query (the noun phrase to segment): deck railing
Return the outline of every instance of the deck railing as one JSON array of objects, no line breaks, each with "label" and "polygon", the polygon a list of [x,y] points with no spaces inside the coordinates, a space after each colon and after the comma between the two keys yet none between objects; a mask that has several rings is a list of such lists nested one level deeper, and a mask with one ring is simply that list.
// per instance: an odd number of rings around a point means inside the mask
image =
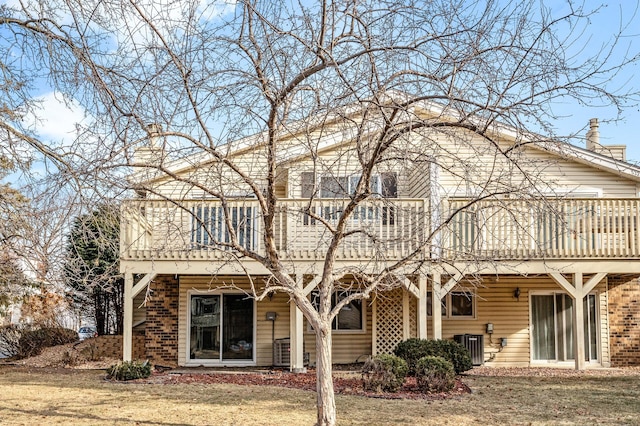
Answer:
[{"label": "deck railing", "polygon": [[[378,199],[364,201],[344,220],[345,236],[336,253],[340,259],[397,259],[417,251],[419,258],[442,258],[449,260],[476,258],[496,259],[629,258],[640,258],[640,230],[637,225],[640,208],[640,199],[599,199],[491,200],[479,202],[471,200],[443,200],[432,210],[428,200],[418,199]],[[221,259],[232,253],[234,244],[262,254],[264,242],[262,213],[255,199],[235,199],[223,204],[215,200],[191,200],[176,202],[161,200],[129,200],[123,203],[122,220],[121,257],[126,260],[199,259]],[[348,200],[319,199],[311,202],[307,200],[282,200],[278,202],[274,225],[274,242],[283,257],[302,260],[322,258],[331,241],[332,231],[344,215]]]}]

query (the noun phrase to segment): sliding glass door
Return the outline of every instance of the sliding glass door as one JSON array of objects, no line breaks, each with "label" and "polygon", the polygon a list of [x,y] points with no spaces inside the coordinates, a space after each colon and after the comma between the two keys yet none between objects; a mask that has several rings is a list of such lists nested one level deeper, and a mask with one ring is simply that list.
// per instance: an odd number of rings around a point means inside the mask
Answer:
[{"label": "sliding glass door", "polygon": [[[575,355],[573,328],[573,299],[566,294],[554,293],[555,294],[531,295],[531,332],[532,360],[537,361],[567,361],[574,360]],[[589,294],[584,300],[585,354],[586,361],[598,361],[597,299],[595,294]]]},{"label": "sliding glass door", "polygon": [[249,361],[253,360],[254,332],[254,301],[245,295],[231,294],[221,295],[190,295],[190,310],[189,357],[192,360],[231,361]]}]

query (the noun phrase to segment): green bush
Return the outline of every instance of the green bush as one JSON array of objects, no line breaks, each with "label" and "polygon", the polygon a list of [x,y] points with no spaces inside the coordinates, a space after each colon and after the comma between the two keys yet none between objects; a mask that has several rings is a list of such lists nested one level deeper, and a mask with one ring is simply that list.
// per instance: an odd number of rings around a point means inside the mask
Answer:
[{"label": "green bush", "polygon": [[426,393],[443,392],[448,392],[452,390],[455,385],[455,373],[454,368],[451,362],[441,357],[426,356],[417,360],[416,367],[416,381],[419,389]]},{"label": "green bush", "polygon": [[395,355],[400,357],[406,361],[408,366],[410,375],[415,375],[417,362],[421,358],[427,356],[438,356],[450,361],[453,365],[455,373],[459,374],[472,368],[472,363],[469,351],[463,345],[451,340],[430,340],[424,339],[412,338],[399,343],[394,351]]},{"label": "green bush", "polygon": [[145,361],[122,361],[112,366],[107,369],[107,378],[121,381],[132,380],[142,378],[148,378],[151,374],[151,363],[146,359]]},{"label": "green bush", "polygon": [[402,359],[393,355],[381,354],[367,360],[362,369],[363,388],[368,391],[383,392],[397,392],[403,384],[408,370],[406,362]]},{"label": "green bush", "polygon": [[70,343],[77,341],[77,334],[74,330],[58,327],[52,328],[43,328],[31,330],[23,332],[19,339],[17,357],[22,358],[26,358],[40,354],[44,348]]}]

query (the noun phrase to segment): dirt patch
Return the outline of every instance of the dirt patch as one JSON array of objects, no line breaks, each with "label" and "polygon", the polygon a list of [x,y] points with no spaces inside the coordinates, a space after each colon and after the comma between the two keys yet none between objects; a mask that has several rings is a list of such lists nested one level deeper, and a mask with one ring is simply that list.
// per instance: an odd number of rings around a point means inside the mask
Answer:
[{"label": "dirt patch", "polygon": [[43,368],[44,367],[51,367],[55,368],[60,367],[82,369],[104,369],[118,362],[120,360],[110,357],[102,356],[98,348],[97,339],[88,339],[81,342],[78,342],[46,348],[37,356],[19,360],[3,360],[4,362],[19,366]]},{"label": "dirt patch", "polygon": [[[246,372],[220,372],[198,373],[154,372],[150,378],[132,381],[129,383],[162,384],[215,384],[220,383],[257,386],[274,386],[312,391],[316,391],[316,374],[313,369],[305,373],[293,373],[277,370],[264,373]],[[387,399],[415,399],[438,400],[456,397],[471,392],[470,388],[458,378],[454,389],[448,393],[439,393],[425,394],[418,389],[415,378],[407,378],[401,389],[395,393],[383,393],[367,392],[363,390],[362,380],[359,373],[355,372],[348,373],[342,372],[334,375],[334,389],[337,394],[362,396]]]}]

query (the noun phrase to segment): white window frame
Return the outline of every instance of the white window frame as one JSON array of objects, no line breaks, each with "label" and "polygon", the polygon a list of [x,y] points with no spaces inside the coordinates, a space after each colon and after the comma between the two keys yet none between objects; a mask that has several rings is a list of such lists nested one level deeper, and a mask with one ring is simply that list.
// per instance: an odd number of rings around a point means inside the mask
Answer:
[{"label": "white window frame", "polygon": [[[553,290],[531,290],[529,293],[529,340],[530,364],[535,365],[564,365],[571,366],[575,365],[575,359],[565,360],[560,361],[556,360],[536,360],[533,358],[534,354],[533,343],[533,309],[532,298],[535,296],[547,296],[568,295],[567,291]],[[589,293],[585,296],[595,296],[596,331],[597,353],[597,360],[585,360],[586,363],[592,365],[602,365],[602,327],[600,299],[600,291],[594,290]],[[585,328],[585,335],[587,331]]]},{"label": "white window frame", "polygon": [[[471,291],[467,289],[454,289],[446,294],[443,299],[445,300],[442,310],[442,318],[449,320],[477,320],[477,295],[475,291]],[[472,315],[453,315],[450,308],[452,305],[452,294],[463,294],[464,297],[470,298],[472,305]],[[427,303],[427,312],[429,312],[431,300],[433,296],[433,290],[427,290],[427,297],[425,303]],[[428,313],[426,317],[430,318],[432,317],[432,313]]]},{"label": "white window frame", "polygon": [[[337,325],[338,317],[337,315],[332,322],[332,334],[365,334],[367,330],[367,305],[364,299],[357,299],[360,301],[362,308],[361,317],[362,329],[340,329],[334,328],[334,320]],[[339,293],[353,293],[353,291],[336,289],[332,295],[332,310],[335,305],[333,301],[334,296]],[[313,332],[313,327],[307,322],[307,332]],[[314,290],[309,295],[313,305],[313,294],[318,292]]]},{"label": "white window frame", "polygon": [[[244,293],[238,291],[226,290],[204,291],[195,289],[187,291],[187,317],[185,335],[185,366],[253,366],[257,366],[257,305],[255,299],[252,299],[253,311],[253,335],[252,360],[236,360],[206,359],[190,359],[191,341],[191,326],[192,296],[221,296],[222,300],[224,295],[243,295]],[[220,317],[220,328],[222,332],[224,326],[223,319],[223,314],[221,310]],[[221,308],[224,309],[224,304]]]}]

